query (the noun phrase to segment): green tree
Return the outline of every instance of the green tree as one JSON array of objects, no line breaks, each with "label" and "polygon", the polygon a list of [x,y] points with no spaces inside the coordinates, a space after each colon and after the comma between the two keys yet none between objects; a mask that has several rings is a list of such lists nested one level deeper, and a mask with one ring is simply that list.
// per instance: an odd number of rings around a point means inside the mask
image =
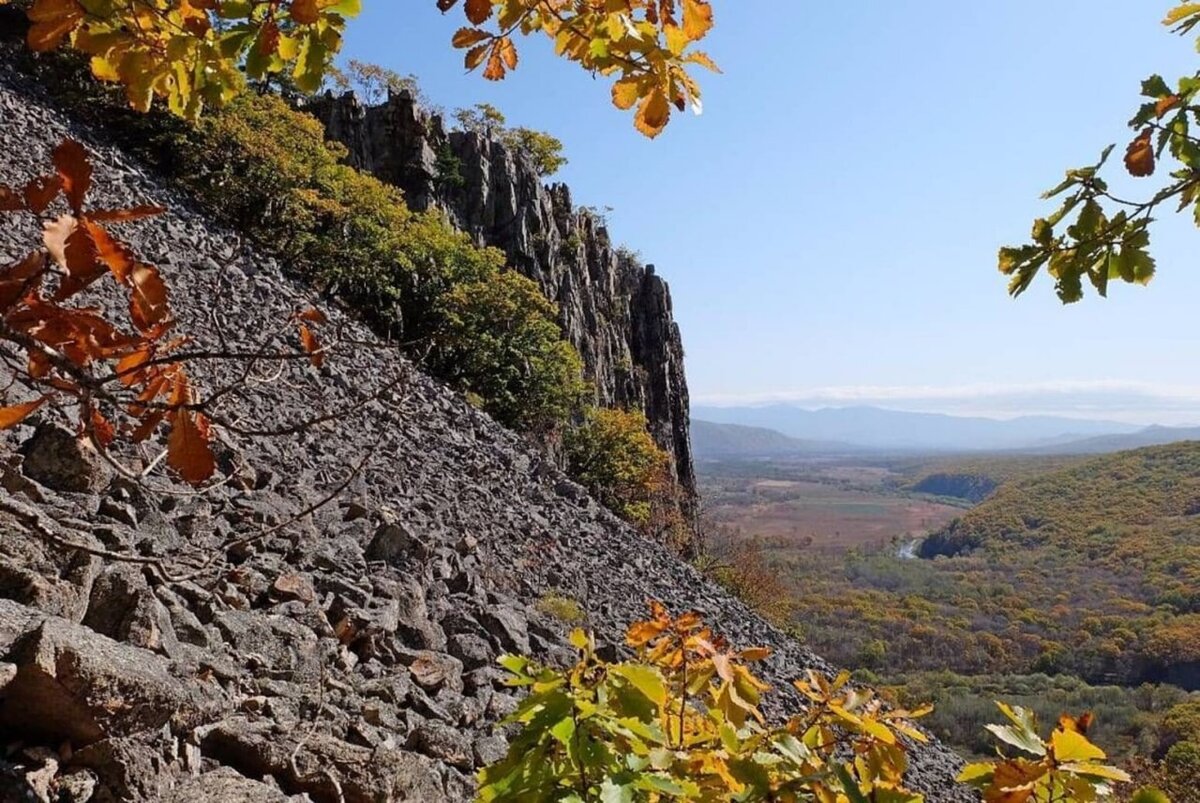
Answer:
[{"label": "green tree", "polygon": [[553,175],[569,161],[563,155],[563,143],[552,135],[524,127],[508,128],[505,115],[491,104],[479,103],[472,107],[457,109],[453,115],[461,130],[474,132],[497,139],[511,150],[528,158],[541,177]]},{"label": "green tree", "polygon": [[656,499],[664,492],[664,483],[668,482],[669,457],[654,441],[648,432],[646,416],[639,411],[595,408],[589,411],[581,425],[569,431],[564,439],[570,474],[588,488],[608,507],[629,521],[640,526],[650,525],[654,516]]},{"label": "green tree", "polygon": [[573,347],[562,338],[555,305],[545,298],[537,284],[516,272],[507,271],[477,281],[460,284],[449,291],[438,304],[440,323],[436,331],[430,363],[436,372],[461,390],[481,396],[484,409],[503,424],[525,431],[544,432],[560,428],[578,408],[588,387],[582,378],[582,361]]},{"label": "green tree", "polygon": [[[1103,176],[1116,145],[1108,146],[1094,165],[1068,170],[1064,180],[1042,196],[1057,201],[1057,209],[1034,222],[1030,243],[1000,249],[999,269],[1011,278],[1008,291],[1015,296],[1022,294],[1043,268],[1053,277],[1058,297],[1066,304],[1082,299],[1085,281],[1104,297],[1111,281],[1146,284],[1152,279],[1157,265],[1149,250],[1154,216],[1166,205],[1189,211],[1200,226],[1200,138],[1192,128],[1200,114],[1200,72],[1170,82],[1156,74],[1142,81],[1142,101],[1128,125],[1136,133],[1126,148],[1123,161],[1126,172],[1138,179],[1167,176],[1139,199],[1114,195]],[[1169,12],[1163,23],[1184,36],[1200,25],[1200,4],[1188,2],[1177,6]]]}]

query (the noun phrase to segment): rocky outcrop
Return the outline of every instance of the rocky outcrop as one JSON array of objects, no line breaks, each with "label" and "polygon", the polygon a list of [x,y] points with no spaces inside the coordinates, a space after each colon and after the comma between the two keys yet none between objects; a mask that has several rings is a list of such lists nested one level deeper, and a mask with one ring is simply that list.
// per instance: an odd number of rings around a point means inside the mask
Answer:
[{"label": "rocky outcrop", "polygon": [[573,206],[569,188],[562,184],[545,185],[531,164],[495,139],[472,132],[447,131],[440,117],[423,112],[405,92],[374,108],[361,105],[353,94],[320,98],[307,107],[326,124],[329,136],[347,146],[350,163],[402,189],[415,210],[438,209],[479,243],[503,250],[510,265],[540,284],[546,296],[558,303],[564,334],[579,351],[596,389],[597,404],[644,409],[656,441],[673,457],[675,475],[690,498],[695,488],[689,429],[689,403],[682,340],[674,319],[668,286],[652,266],[643,266],[630,254],[614,247],[601,217]]},{"label": "rocky outcrop", "polygon": [[[63,437],[49,408],[0,438],[0,786],[0,801],[300,801],[366,803],[465,801],[471,798],[473,772],[504,754],[508,732],[496,726],[519,702],[494,663],[500,652],[518,650],[552,663],[567,659],[566,624],[539,610],[548,594],[575,600],[600,641],[615,645],[652,596],[678,611],[695,608],[736,644],[775,647],[761,674],[778,690],[772,716],[800,709],[801,702],[787,683],[807,666],[828,672],[828,666],[660,545],[642,538],[510,432],[407,364],[392,348],[335,348],[321,368],[289,360],[247,393],[228,396],[225,415],[263,430],[287,427],[318,412],[344,411],[289,437],[258,438],[222,428],[221,482],[199,494],[152,470],[141,482],[110,474]],[[289,330],[278,325],[311,300],[305,289],[288,281],[274,262],[207,221],[138,165],[39,99],[36,85],[16,72],[0,47],[0,184],[23,184],[66,134],[80,138],[95,154],[99,207],[154,201],[173,210],[165,216],[126,225],[121,232],[137,253],[163,267],[181,330],[196,338],[196,347],[241,351],[289,347]],[[934,803],[971,800],[951,783],[960,761],[937,743],[914,750],[912,780]],[[6,216],[0,231],[0,264],[39,241],[39,224],[28,216]],[[211,389],[242,377],[243,364],[196,363],[197,380]],[[370,332],[336,309],[328,309],[331,326],[352,342],[369,342]],[[150,464],[162,444],[146,444],[146,453],[124,452],[122,458],[137,469]]]}]

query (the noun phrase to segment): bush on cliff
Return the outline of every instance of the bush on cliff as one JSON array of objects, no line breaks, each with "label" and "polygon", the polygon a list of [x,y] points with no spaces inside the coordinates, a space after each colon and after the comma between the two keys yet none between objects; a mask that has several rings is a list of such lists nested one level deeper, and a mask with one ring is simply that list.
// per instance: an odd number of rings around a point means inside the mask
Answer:
[{"label": "bush on cliff", "polygon": [[646,417],[639,411],[597,408],[589,411],[580,425],[568,431],[564,440],[570,473],[609,508],[647,533],[660,538],[676,546],[684,525],[679,510],[669,469],[669,455],[655,443],[648,431]]},{"label": "bush on cliff", "polygon": [[582,378],[582,362],[576,350],[562,338],[555,305],[543,296],[537,283],[510,270],[475,281],[462,283],[451,288],[438,302],[438,327],[433,338],[434,347],[429,362],[434,371],[459,389],[482,397],[484,409],[504,424],[527,432],[544,432],[555,428],[575,413],[589,388]]}]

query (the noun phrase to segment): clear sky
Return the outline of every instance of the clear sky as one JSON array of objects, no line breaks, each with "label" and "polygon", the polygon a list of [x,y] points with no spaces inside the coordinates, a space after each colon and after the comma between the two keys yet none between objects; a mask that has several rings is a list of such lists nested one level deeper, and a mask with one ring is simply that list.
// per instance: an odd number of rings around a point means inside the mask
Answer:
[{"label": "clear sky", "polygon": [[373,0],[350,28],[346,55],[417,74],[427,94],[447,109],[484,100],[500,107],[513,123],[549,130],[563,140],[571,162],[561,173],[578,203],[612,207],[610,231],[668,277],[684,338],[692,397],[701,403],[790,398],[808,405],[864,402],[919,409],[990,413],[1059,412],[1171,423],[1200,422],[1200,272],[1194,263],[1200,234],[1183,219],[1165,220],[1157,235],[1158,276],[1149,287],[1113,286],[1108,301],[1093,297],[1064,309],[1044,278],[1020,300],[1010,300],[995,265],[997,247],[1026,238],[1032,218],[1046,209],[1037,194],[1060,180],[1064,168],[1091,163],[1105,145],[1131,138],[1124,124],[1138,105],[1139,81],[1153,71],[1173,78],[1200,65],[1191,42],[1170,35],[1158,22],[1172,3],[1122,0],[1006,0],[992,3],[769,0],[714,0],[717,26],[704,45],[725,73],[704,77],[704,116],[679,115],[660,139],[647,142],[609,102],[608,84],[553,56],[546,41],[523,40],[521,68],[499,85],[468,74],[447,41],[462,21],[458,8],[443,18],[432,0]]}]

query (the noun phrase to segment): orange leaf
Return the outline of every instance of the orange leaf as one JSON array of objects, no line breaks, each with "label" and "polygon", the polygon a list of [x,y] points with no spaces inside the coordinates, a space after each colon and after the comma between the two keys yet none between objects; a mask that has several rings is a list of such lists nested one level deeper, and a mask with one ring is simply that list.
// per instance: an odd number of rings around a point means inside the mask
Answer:
[{"label": "orange leaf", "polygon": [[1152,142],[1152,128],[1147,127],[1127,148],[1125,159],[1125,164],[1129,173],[1136,177],[1144,177],[1151,176],[1155,171],[1155,157]]},{"label": "orange leaf", "polygon": [[661,88],[657,88],[642,100],[635,114],[635,127],[644,135],[651,138],[657,137],[669,122],[670,114],[670,106],[666,96]]},{"label": "orange leaf", "polygon": [[501,58],[507,68],[511,70],[516,69],[518,62],[518,56],[516,48],[510,37],[504,37],[500,39],[499,49]]},{"label": "orange leaf", "polygon": [[106,448],[115,440],[115,431],[113,425],[97,410],[93,408],[90,413],[90,420],[92,432],[97,442],[102,446]]},{"label": "orange leaf", "polygon": [[41,215],[57,196],[61,188],[61,180],[55,175],[54,177],[38,177],[31,180],[23,189],[26,207],[36,215]]},{"label": "orange leaf", "polygon": [[502,48],[498,41],[492,45],[490,54],[483,75],[485,79],[493,81],[498,81],[503,79],[507,73],[501,53]]},{"label": "orange leaf", "polygon": [[66,139],[54,150],[52,158],[65,194],[72,211],[80,216],[86,195],[91,186],[92,168],[86,151],[80,143],[74,140]]},{"label": "orange leaf", "polygon": [[310,357],[310,360],[315,367],[319,368],[323,365],[324,359],[324,354],[315,335],[306,325],[300,323],[299,328],[300,336],[303,348]]},{"label": "orange leaf", "polygon": [[705,0],[683,0],[683,29],[688,41],[695,41],[704,37],[713,28],[713,11],[710,3]]},{"label": "orange leaf", "polygon": [[131,287],[130,304],[130,312],[134,325],[141,331],[145,332],[157,324],[169,319],[168,296],[167,289],[157,269],[152,266],[139,263],[129,272],[129,283]]},{"label": "orange leaf", "polygon": [[633,107],[637,102],[641,94],[640,81],[635,78],[623,78],[615,83],[612,88],[613,103],[618,109],[627,110]]},{"label": "orange leaf", "polygon": [[327,316],[321,311],[315,307],[311,307],[298,313],[296,317],[300,320],[309,322],[320,325],[327,322]]},{"label": "orange leaf", "polygon": [[480,25],[490,18],[493,10],[492,5],[492,0],[467,0],[465,7],[465,12],[468,19],[473,25]]},{"label": "orange leaf", "polygon": [[44,396],[36,400],[11,406],[0,408],[0,430],[9,429],[17,425],[39,408],[46,402],[48,397]]},{"label": "orange leaf", "polygon": [[129,281],[129,277],[137,262],[131,251],[122,243],[114,238],[102,227],[89,218],[83,218],[82,222],[90,237],[95,248],[98,260],[110,269],[118,281],[126,285]]},{"label": "orange leaf", "polygon": [[172,428],[168,440],[167,462],[187,482],[194,485],[201,484],[212,476],[215,471],[215,460],[211,448],[212,433],[209,423],[204,415],[185,409],[177,409],[172,415]]}]

